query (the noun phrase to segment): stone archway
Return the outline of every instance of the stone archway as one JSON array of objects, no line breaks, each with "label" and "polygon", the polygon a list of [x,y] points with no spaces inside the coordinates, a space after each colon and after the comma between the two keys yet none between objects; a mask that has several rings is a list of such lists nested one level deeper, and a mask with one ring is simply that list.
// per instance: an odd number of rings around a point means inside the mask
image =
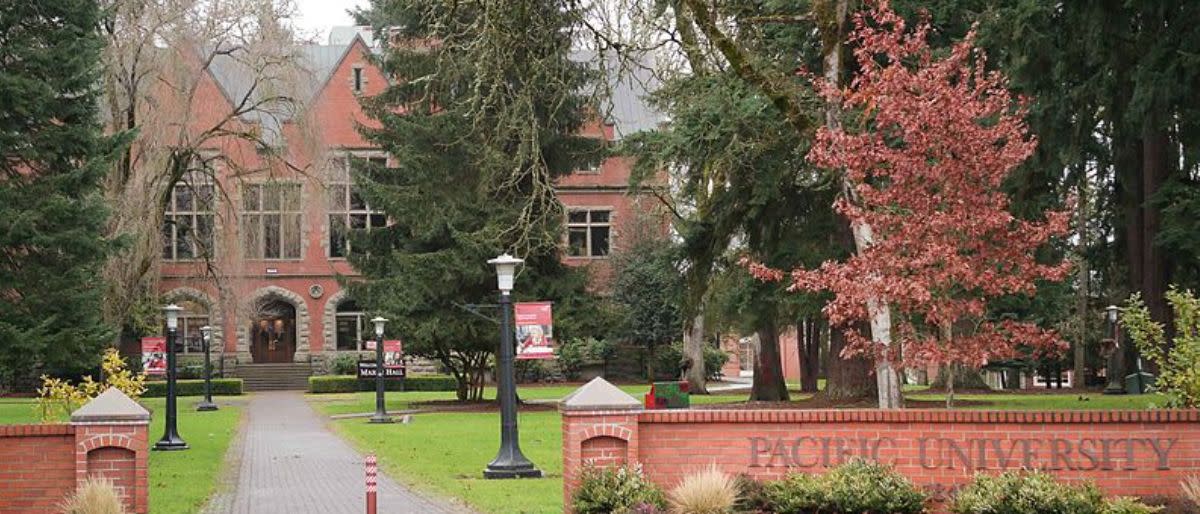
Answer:
[{"label": "stone archway", "polygon": [[322,315],[324,340],[323,353],[330,354],[334,354],[338,351],[336,337],[336,320],[337,308],[339,304],[348,299],[347,289],[339,289],[336,293],[329,295],[324,304]]},{"label": "stone archway", "polygon": [[190,287],[176,287],[164,294],[163,299],[168,303],[175,303],[186,300],[197,303],[205,307],[208,312],[209,326],[213,328],[211,346],[213,352],[224,354],[225,350],[224,342],[225,340],[223,310],[206,292]]},{"label": "stone archway", "polygon": [[[310,352],[309,332],[310,328],[310,316],[307,304],[300,294],[278,286],[267,286],[257,290],[250,296],[246,306],[251,306],[274,300],[286,302],[295,308],[296,324],[296,348],[293,358],[294,362],[305,362],[309,360]],[[251,349],[250,319],[242,319],[238,321],[237,336],[237,345],[239,360],[247,363],[252,362]],[[245,308],[241,312],[252,312],[253,308]]]}]

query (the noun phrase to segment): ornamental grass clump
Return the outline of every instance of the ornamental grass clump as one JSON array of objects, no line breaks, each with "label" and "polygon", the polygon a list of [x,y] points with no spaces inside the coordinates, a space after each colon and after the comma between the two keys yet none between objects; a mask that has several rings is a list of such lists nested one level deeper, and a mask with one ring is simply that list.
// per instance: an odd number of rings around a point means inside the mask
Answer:
[{"label": "ornamental grass clump", "polygon": [[1068,484],[1060,482],[1047,473],[1034,471],[1030,472],[1007,472],[997,475],[977,475],[972,483],[960,490],[955,496],[950,506],[951,513],[960,514],[1149,514],[1157,512],[1158,508],[1148,506],[1133,498],[1119,497],[1106,499],[1098,487],[1092,483]]},{"label": "ornamental grass clump", "polygon": [[915,514],[923,512],[927,497],[905,477],[884,464],[859,459],[855,459],[822,475],[808,474],[794,474],[784,480],[767,485],[766,495],[769,508],[777,514],[839,513],[854,514]]},{"label": "ornamental grass clump", "polygon": [[126,514],[126,509],[112,481],[97,477],[89,477],[59,506],[63,514]]},{"label": "ornamental grass clump", "polygon": [[718,469],[715,465],[710,465],[708,468],[685,476],[678,485],[667,494],[671,514],[727,514],[732,512],[739,496],[738,488],[734,478]]},{"label": "ornamental grass clump", "polygon": [[1198,508],[1200,508],[1200,475],[1192,475],[1182,480],[1180,484],[1182,493],[1184,498],[1189,501]]},{"label": "ornamental grass clump", "polygon": [[586,464],[581,473],[580,485],[571,499],[575,514],[655,514],[663,511],[667,507],[663,492],[654,484],[646,479],[640,466],[624,466],[612,468],[599,468]]}]

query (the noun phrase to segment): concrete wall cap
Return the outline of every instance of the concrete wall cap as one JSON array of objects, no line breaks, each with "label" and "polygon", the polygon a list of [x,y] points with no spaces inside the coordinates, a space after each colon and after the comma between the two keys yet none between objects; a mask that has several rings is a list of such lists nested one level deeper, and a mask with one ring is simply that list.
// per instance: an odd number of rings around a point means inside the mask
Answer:
[{"label": "concrete wall cap", "polygon": [[72,423],[91,423],[109,421],[149,421],[150,413],[144,408],[121,391],[115,388],[110,388],[72,413],[71,418]]},{"label": "concrete wall cap", "polygon": [[627,410],[631,411],[642,410],[642,403],[636,399],[602,378],[597,377],[564,398],[560,403],[560,409],[567,411],[598,411]]}]

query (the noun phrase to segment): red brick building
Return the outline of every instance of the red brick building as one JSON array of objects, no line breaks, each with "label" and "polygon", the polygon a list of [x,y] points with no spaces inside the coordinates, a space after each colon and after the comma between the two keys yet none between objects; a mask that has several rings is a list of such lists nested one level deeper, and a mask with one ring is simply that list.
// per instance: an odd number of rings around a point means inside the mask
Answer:
[{"label": "red brick building", "polygon": [[[373,125],[360,108],[359,98],[383,92],[388,80],[368,58],[373,50],[369,31],[347,27],[333,30],[328,44],[300,46],[302,67],[311,75],[300,88],[301,113],[294,119],[243,118],[237,122],[274,133],[288,166],[268,166],[250,174],[215,168],[216,185],[197,178],[177,186],[169,204],[163,234],[163,257],[160,272],[162,294],[185,308],[181,323],[184,356],[200,352],[199,326],[211,325],[226,367],[266,363],[313,363],[314,368],[338,352],[360,351],[367,333],[364,313],[339,286],[337,277],[357,274],[345,259],[344,227],[365,228],[380,226],[387,221],[354,193],[347,168],[349,156],[387,161],[387,155],[372,146],[356,131],[356,124]],[[559,182],[559,197],[568,209],[567,232],[562,236],[565,262],[594,267],[597,281],[604,281],[607,255],[621,242],[620,224],[655,206],[652,198],[626,194],[630,165],[626,159],[609,159],[593,170],[581,170]],[[192,109],[198,111],[195,123],[201,127],[210,113],[228,113],[250,86],[243,69],[217,58],[202,79]],[[585,133],[609,140],[652,126],[657,120],[641,101],[640,88],[631,81],[613,85],[612,115],[585,128]],[[205,152],[221,153],[230,160],[254,169],[261,162],[261,151],[245,140],[231,138]],[[211,261],[221,263],[215,274],[206,264]],[[202,258],[207,250],[214,259]]]}]

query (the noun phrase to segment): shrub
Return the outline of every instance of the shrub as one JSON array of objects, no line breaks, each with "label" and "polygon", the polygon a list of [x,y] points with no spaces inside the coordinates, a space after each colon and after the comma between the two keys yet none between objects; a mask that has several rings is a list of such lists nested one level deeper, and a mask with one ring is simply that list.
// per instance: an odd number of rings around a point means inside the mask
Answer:
[{"label": "shrub", "polygon": [[735,512],[749,513],[752,512],[764,512],[768,510],[769,503],[767,493],[767,486],[762,482],[756,480],[745,474],[738,474],[735,480],[735,485],[738,491],[738,499],[734,507]]},{"label": "shrub", "polygon": [[640,466],[609,468],[597,468],[589,465],[582,468],[580,484],[572,499],[572,505],[576,514],[622,514],[659,512],[665,508],[664,496],[658,487],[646,479]]},{"label": "shrub", "polygon": [[597,339],[589,338],[586,350],[586,355],[589,360],[600,362],[607,368],[608,364],[616,355],[617,351],[617,347],[615,343],[606,339]]},{"label": "shrub", "polygon": [[127,512],[113,483],[107,479],[96,477],[88,477],[60,506],[60,510],[65,514],[123,514]]},{"label": "shrub", "polygon": [[[239,378],[213,378],[212,383],[212,395],[227,396],[241,395],[243,391],[243,380]],[[204,392],[204,380],[190,379],[176,381],[176,395],[181,396],[202,396]],[[166,381],[161,381],[146,382],[146,390],[143,397],[166,397]]]},{"label": "shrub", "polygon": [[1139,514],[1156,512],[1157,508],[1149,507],[1131,498],[1114,498],[1106,501],[1100,490],[1092,482],[1073,485],[1059,482],[1051,475],[1041,472],[1007,472],[997,475],[978,475],[973,482],[959,491],[951,502],[951,511],[957,514],[1055,514],[1063,513],[1082,514]]},{"label": "shrub", "polygon": [[714,465],[710,465],[707,469],[685,476],[681,482],[669,492],[668,497],[672,514],[726,514],[732,511],[738,499],[738,489],[733,478],[721,471]]},{"label": "shrub", "polygon": [[[360,380],[354,375],[324,375],[324,376],[309,376],[309,392],[316,394],[333,393],[350,393],[360,391],[373,391],[375,386],[373,380]],[[457,383],[454,377],[446,375],[413,375],[405,378],[402,384],[399,380],[391,380],[385,381],[385,389],[389,391],[456,391]]]},{"label": "shrub", "polygon": [[722,369],[729,360],[730,357],[728,353],[715,346],[705,345],[703,351],[703,356],[705,364],[705,372],[708,379],[713,380],[720,378]]},{"label": "shrub", "polygon": [[1167,407],[1192,408],[1200,407],[1200,300],[1189,291],[1182,291],[1173,286],[1165,295],[1173,310],[1176,328],[1174,341],[1167,341],[1164,334],[1164,327],[1151,319],[1148,310],[1138,294],[1133,295],[1121,317],[1122,324],[1127,327],[1130,336],[1144,356],[1158,366],[1159,372],[1155,386],[1167,396]]},{"label": "shrub", "polygon": [[105,382],[97,382],[85,375],[78,385],[59,379],[42,375],[43,386],[38,391],[37,408],[43,422],[56,420],[110,388],[115,387],[134,400],[140,398],[146,390],[145,375],[141,373],[134,373],[130,371],[125,360],[121,358],[117,350],[110,348],[104,352],[101,364]]},{"label": "shrub", "polygon": [[342,354],[333,359],[329,365],[330,374],[337,375],[353,375],[357,373],[359,358],[358,354]]},{"label": "shrub", "polygon": [[558,358],[558,363],[564,376],[569,380],[574,380],[578,379],[581,370],[585,362],[586,351],[590,344],[595,340],[591,338],[585,339],[573,338],[564,342],[555,348],[555,353]]},{"label": "shrub", "polygon": [[822,475],[795,474],[782,481],[771,484],[767,489],[767,496],[771,509],[780,514],[797,514],[815,511],[836,513],[905,514],[923,513],[926,496],[906,478],[887,466],[866,460],[855,459]]},{"label": "shrub", "polygon": [[[666,372],[673,373],[672,378],[678,377],[681,363],[684,357],[684,347],[682,342],[678,342],[660,348],[656,356],[656,368],[661,376]],[[711,380],[719,379],[722,369],[729,359],[729,355],[724,351],[716,347],[706,344],[703,348],[703,355],[706,377]]]}]

